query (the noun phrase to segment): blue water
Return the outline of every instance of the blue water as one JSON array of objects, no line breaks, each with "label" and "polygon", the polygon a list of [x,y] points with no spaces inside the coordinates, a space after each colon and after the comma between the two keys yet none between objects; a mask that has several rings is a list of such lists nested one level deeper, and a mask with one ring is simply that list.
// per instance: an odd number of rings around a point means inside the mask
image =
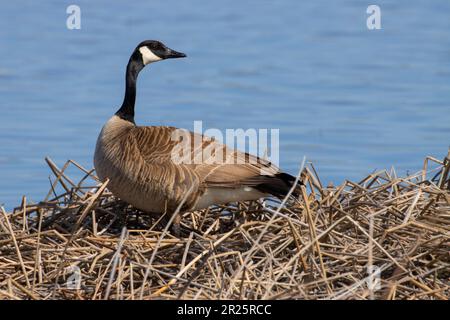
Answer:
[{"label": "blue water", "polygon": [[[121,103],[124,90],[124,69],[130,53],[137,43],[145,39],[159,39],[174,49],[187,53],[189,58],[153,64],[141,73],[138,85],[136,121],[140,124],[178,126],[192,129],[194,120],[202,120],[205,128],[280,128],[280,166],[294,175],[304,155],[316,165],[323,180],[338,183],[345,179],[359,179],[375,169],[395,167],[400,174],[420,169],[425,155],[444,156],[450,141],[450,6],[449,0],[417,1],[376,1],[381,8],[382,30],[367,30],[366,1],[222,1],[57,1],[2,1],[0,8],[0,200],[8,209],[18,204],[23,194],[38,202],[47,193],[49,170],[43,159],[48,155],[59,165],[72,158],[90,169],[96,137],[101,127]],[[73,3],[81,7],[81,30],[67,30],[66,25],[66,7]]]}]

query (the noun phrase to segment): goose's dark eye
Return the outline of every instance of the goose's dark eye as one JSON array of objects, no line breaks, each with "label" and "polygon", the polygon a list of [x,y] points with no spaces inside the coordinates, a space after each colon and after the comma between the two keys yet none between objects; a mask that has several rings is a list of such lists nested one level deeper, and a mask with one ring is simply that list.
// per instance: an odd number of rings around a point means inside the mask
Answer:
[{"label": "goose's dark eye", "polygon": [[165,47],[161,44],[163,43],[157,42],[156,42],[152,44],[152,49],[157,50],[161,50]]}]

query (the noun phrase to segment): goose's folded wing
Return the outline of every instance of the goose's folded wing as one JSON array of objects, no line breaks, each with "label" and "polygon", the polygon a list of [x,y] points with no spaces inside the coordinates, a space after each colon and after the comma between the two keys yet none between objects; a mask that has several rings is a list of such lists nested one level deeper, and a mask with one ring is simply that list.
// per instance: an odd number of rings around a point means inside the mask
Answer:
[{"label": "goose's folded wing", "polygon": [[131,136],[143,159],[150,165],[157,165],[172,171],[174,177],[183,178],[181,182],[189,184],[189,179],[197,178],[199,184],[205,187],[234,188],[245,186],[262,186],[271,184],[276,185],[281,183],[280,187],[285,188],[285,182],[280,179],[280,170],[270,162],[261,158],[246,153],[231,149],[211,138],[184,130],[171,127],[137,127],[132,130]]},{"label": "goose's folded wing", "polygon": [[139,126],[134,128],[130,131],[129,136],[130,141],[139,152],[144,161],[150,164],[167,163],[171,161],[172,151],[178,142],[172,139],[172,133],[177,129],[173,127],[157,126]]}]

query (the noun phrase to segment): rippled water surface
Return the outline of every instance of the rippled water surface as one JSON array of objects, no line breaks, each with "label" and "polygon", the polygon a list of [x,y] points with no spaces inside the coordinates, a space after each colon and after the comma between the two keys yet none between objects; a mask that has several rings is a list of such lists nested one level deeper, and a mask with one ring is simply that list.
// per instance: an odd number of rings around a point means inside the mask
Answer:
[{"label": "rippled water surface", "polygon": [[[378,1],[382,15],[382,30],[369,31],[366,26],[366,3],[362,1],[153,1],[4,1],[0,6],[0,202],[8,208],[15,206],[24,194],[37,201],[45,195],[49,187],[49,171],[43,159],[48,155],[59,165],[72,158],[90,169],[96,136],[105,121],[122,102],[125,65],[133,48],[143,39],[161,39],[171,48],[188,53],[188,59],[162,62],[145,69],[139,78],[136,120],[138,124],[171,125],[192,129],[194,120],[202,120],[205,128],[280,128],[280,166],[294,175],[304,155],[316,165],[323,180],[338,183],[345,179],[358,179],[375,169],[395,167],[400,174],[420,168],[424,155],[444,156],[450,141],[450,1]],[[82,30],[67,30],[66,25],[66,7],[73,2],[81,7]]]}]

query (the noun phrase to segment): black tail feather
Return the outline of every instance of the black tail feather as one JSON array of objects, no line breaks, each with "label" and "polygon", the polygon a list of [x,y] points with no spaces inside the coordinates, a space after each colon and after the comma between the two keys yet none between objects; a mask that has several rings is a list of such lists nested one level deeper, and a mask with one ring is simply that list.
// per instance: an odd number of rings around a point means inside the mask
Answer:
[{"label": "black tail feather", "polygon": [[[255,188],[263,192],[271,194],[279,198],[284,198],[289,192],[295,182],[296,177],[286,173],[281,172],[271,177],[269,181],[257,185]],[[299,180],[297,185],[291,194],[295,197],[299,197],[299,187],[303,183]]]}]

